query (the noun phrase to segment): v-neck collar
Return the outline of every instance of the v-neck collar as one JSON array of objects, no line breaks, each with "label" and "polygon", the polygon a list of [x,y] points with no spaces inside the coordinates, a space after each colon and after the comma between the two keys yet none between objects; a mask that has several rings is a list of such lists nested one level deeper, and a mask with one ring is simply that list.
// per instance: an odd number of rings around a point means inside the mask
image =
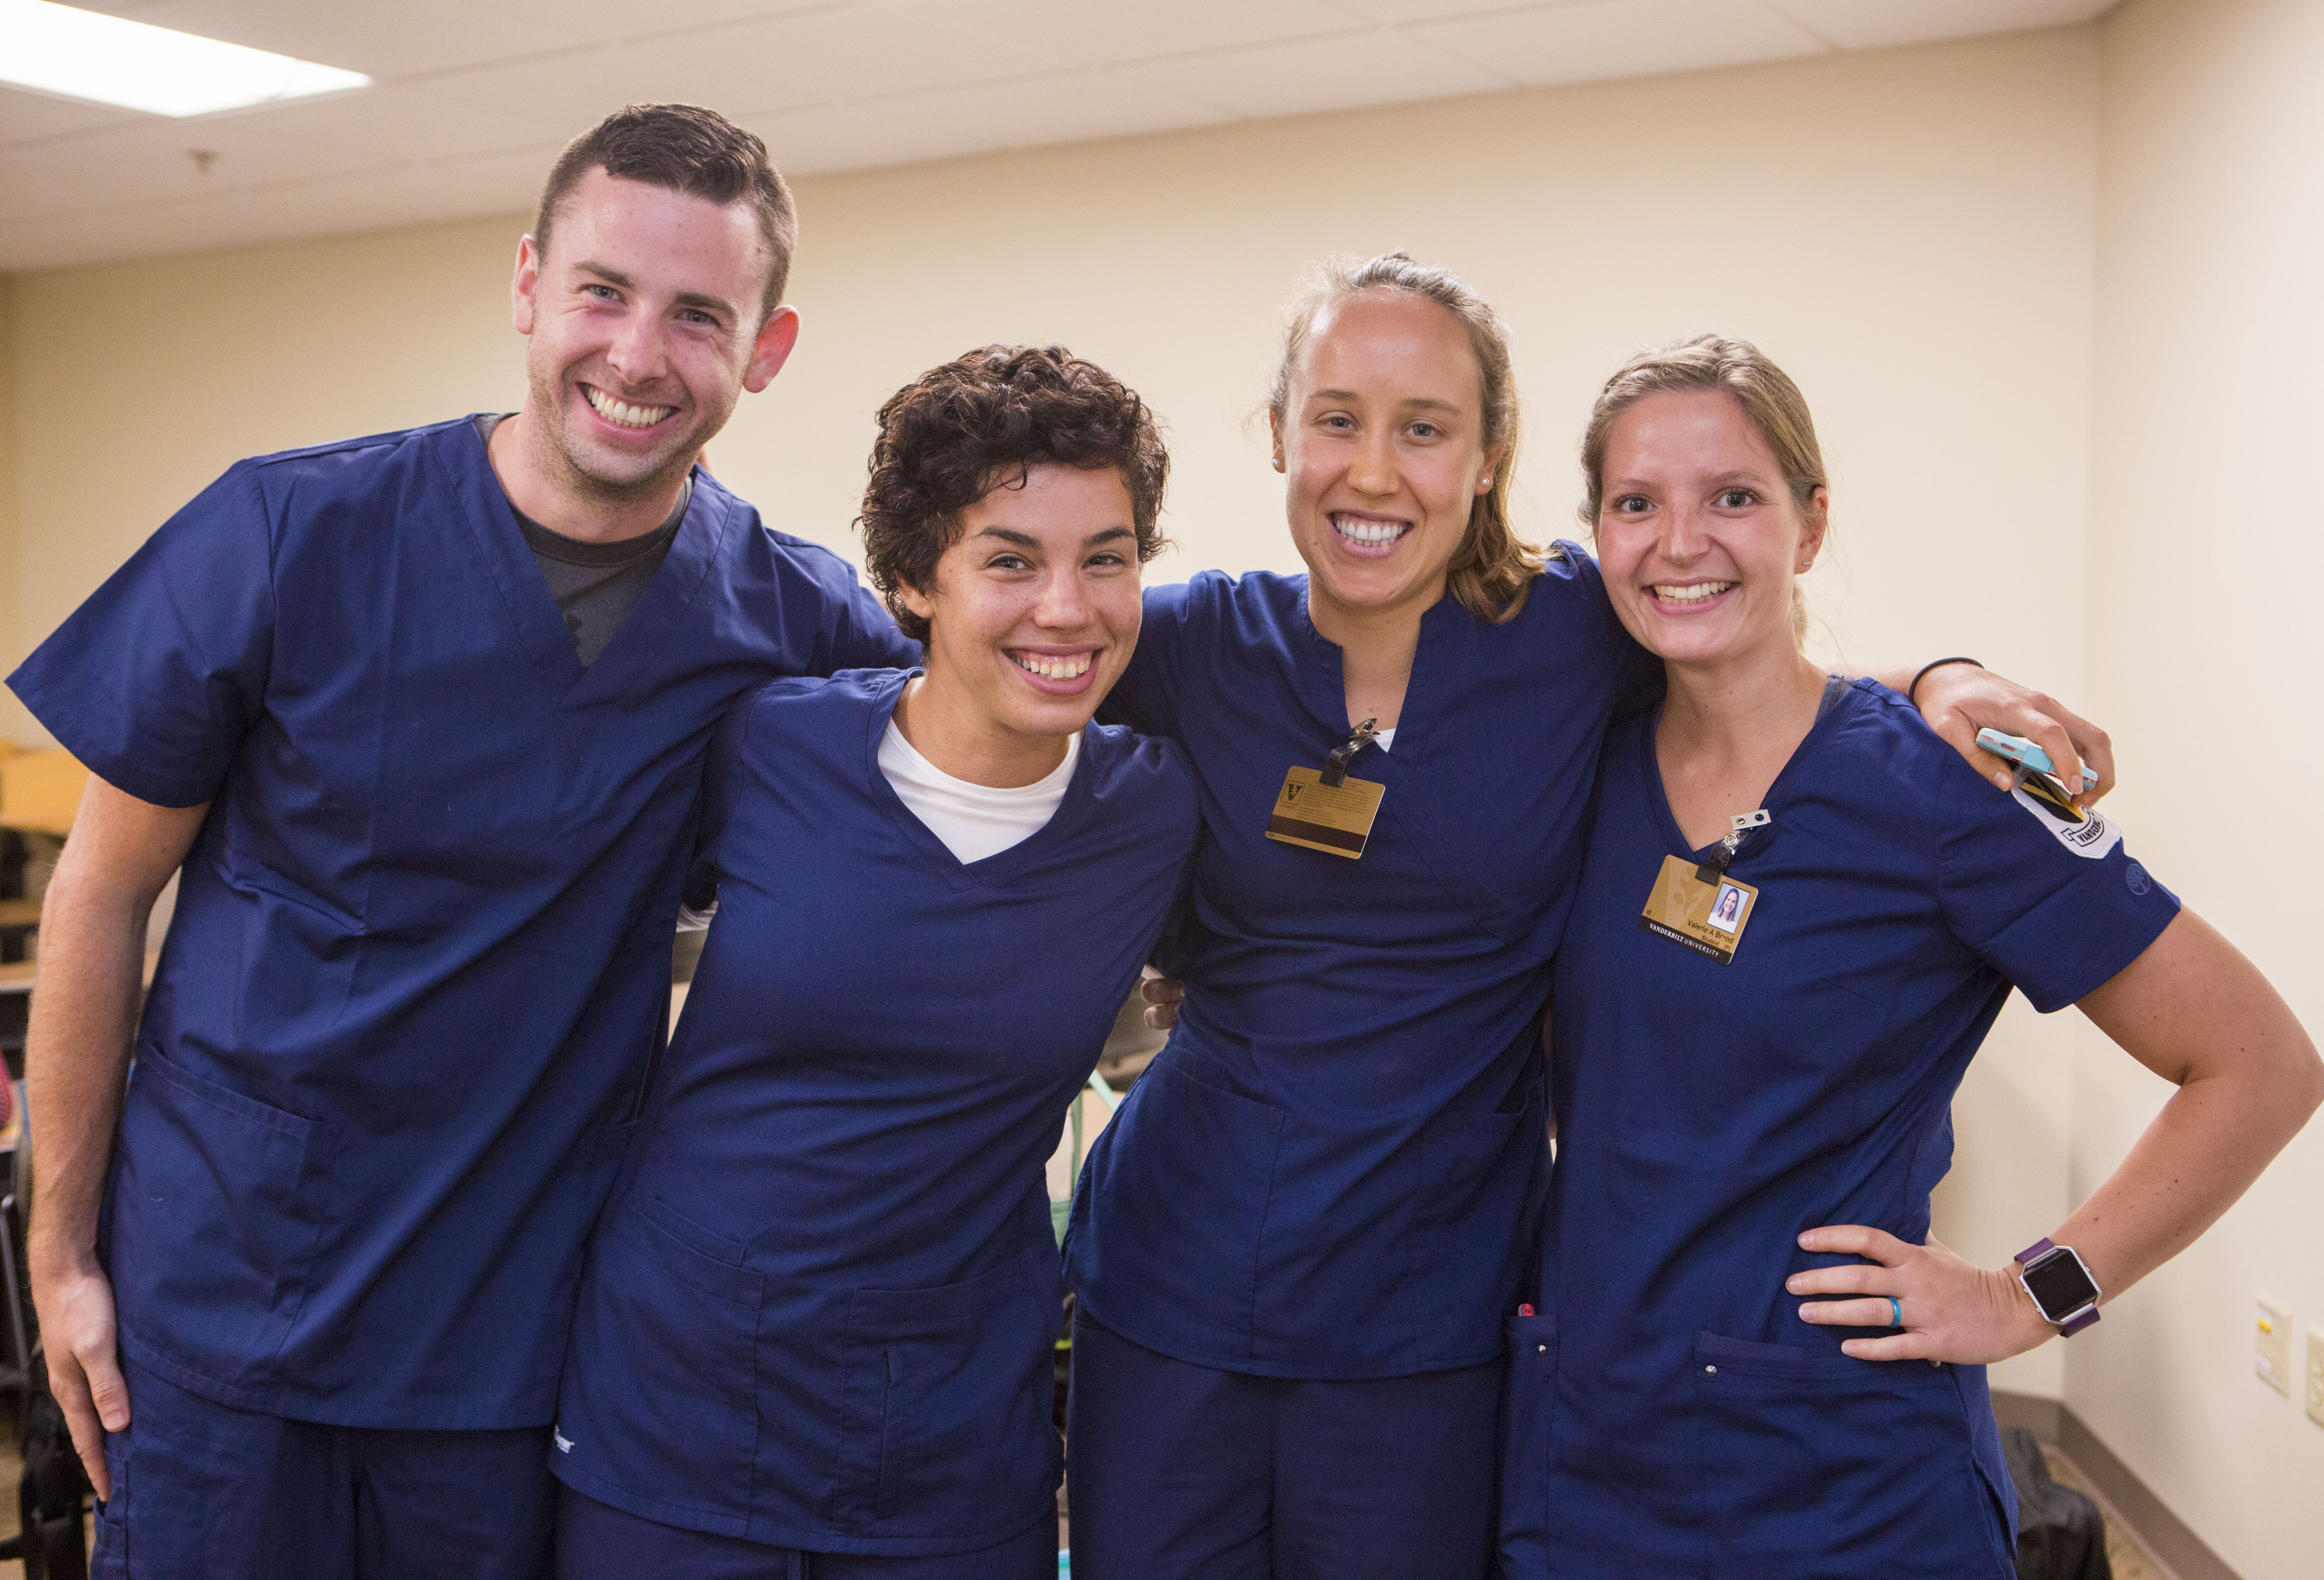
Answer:
[{"label": "v-neck collar", "polygon": [[[1443,656],[1460,622],[1472,618],[1449,591],[1422,614],[1411,670],[1398,717],[1396,750],[1379,748],[1379,758],[1393,759],[1399,750],[1410,760],[1417,736],[1425,745],[1434,702],[1434,687],[1449,666]],[[1315,661],[1296,666],[1301,699],[1319,722],[1334,734],[1334,742],[1344,741],[1353,726],[1347,721],[1343,648],[1315,627],[1309,604],[1309,577],[1286,578],[1296,588],[1298,628],[1305,640],[1305,652]],[[1358,760],[1368,764],[1377,762],[1369,744]]]},{"label": "v-neck collar", "polygon": [[640,670],[640,655],[664,651],[699,593],[737,514],[736,505],[696,469],[689,504],[659,568],[595,662],[584,665],[546,579],[534,558],[472,416],[450,425],[455,454],[439,454],[487,572],[493,582],[530,667],[569,700],[618,688]]},{"label": "v-neck collar", "polygon": [[[1689,846],[1668,801],[1654,743],[1665,703],[1658,702],[1646,717],[1636,742],[1640,773],[1667,850],[1699,864],[1717,854],[1721,841],[1717,839],[1700,848]],[[1856,704],[1858,688],[1851,683],[1832,706],[1822,710],[1774,778],[1761,802],[1765,808],[1775,814],[1789,781],[1795,778],[1834,726]],[[1779,815],[1765,828],[1755,832],[1738,846],[1735,858],[1738,863],[1763,850],[1779,836],[1784,824]]]},{"label": "v-neck collar", "polygon": [[1046,824],[1017,843],[973,863],[964,863],[903,802],[878,763],[879,749],[907,684],[925,670],[916,668],[882,676],[876,684],[886,688],[885,695],[874,694],[866,721],[862,763],[869,792],[906,843],[954,888],[1006,882],[1040,857],[1069,819],[1077,817],[1089,794],[1096,726],[1094,721],[1084,727],[1074,770],[1063,796]]}]

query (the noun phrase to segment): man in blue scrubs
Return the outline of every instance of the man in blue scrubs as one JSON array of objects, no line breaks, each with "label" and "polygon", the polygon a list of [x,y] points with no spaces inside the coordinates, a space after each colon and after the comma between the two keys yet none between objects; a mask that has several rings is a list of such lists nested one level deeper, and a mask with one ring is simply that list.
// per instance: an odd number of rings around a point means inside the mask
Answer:
[{"label": "man in blue scrubs", "polygon": [[[758,139],[691,106],[642,106],[612,116],[560,158],[515,268],[514,324],[530,340],[523,409],[239,463],[171,521],[10,679],[13,689],[95,775],[48,897],[28,1074],[42,1181],[29,1256],[54,1388],[100,1494],[98,1574],[527,1576],[545,1572],[551,1492],[543,1465],[583,1241],[609,1186],[665,1027],[670,947],[707,740],[731,701],[774,676],[911,662],[917,652],[835,556],[774,531],[692,464],[742,396],[773,379],[796,339],[798,315],[780,304],[795,230],[789,197]],[[142,1018],[134,1016],[146,918],[158,890],[182,867],[179,904]]]}]

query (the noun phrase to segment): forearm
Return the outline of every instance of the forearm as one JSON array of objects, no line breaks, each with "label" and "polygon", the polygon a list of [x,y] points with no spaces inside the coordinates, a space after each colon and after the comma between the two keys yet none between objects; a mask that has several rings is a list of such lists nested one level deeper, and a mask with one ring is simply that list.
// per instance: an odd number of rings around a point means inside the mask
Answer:
[{"label": "forearm", "polygon": [[28,1261],[36,1278],[93,1268],[97,1211],[109,1160],[133,1036],[148,915],[133,896],[113,898],[91,894],[62,871],[44,906],[38,986],[32,1002],[26,1049],[26,1095],[32,1135],[35,1138],[36,1206],[28,1226]]},{"label": "forearm", "polygon": [[2109,1301],[2190,1245],[2250,1187],[2278,1151],[2296,1135],[2316,1106],[2316,1081],[2287,1067],[2258,1077],[2243,1071],[2190,1082],[2170,1099],[2119,1167],[2050,1237],[2078,1251]]}]

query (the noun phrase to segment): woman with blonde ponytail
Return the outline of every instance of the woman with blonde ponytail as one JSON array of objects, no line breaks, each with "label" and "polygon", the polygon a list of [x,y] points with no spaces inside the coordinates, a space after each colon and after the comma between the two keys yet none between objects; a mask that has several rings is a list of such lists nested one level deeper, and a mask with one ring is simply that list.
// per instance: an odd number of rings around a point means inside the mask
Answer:
[{"label": "woman with blonde ponytail", "polygon": [[[1601,744],[1622,700],[1650,701],[1660,675],[1616,621],[1595,560],[1573,544],[1536,550],[1516,533],[1508,506],[1520,423],[1507,332],[1489,304],[1450,272],[1397,254],[1323,264],[1294,300],[1268,411],[1290,531],[1306,576],[1206,574],[1147,593],[1139,644],[1106,716],[1177,742],[1196,773],[1204,826],[1187,904],[1156,963],[1185,987],[1176,1034],[1099,1140],[1084,1173],[1065,1252],[1077,1302],[1069,1430],[1072,1554],[1078,1580],[1300,1577],[1477,1580],[1491,1562],[1503,1323],[1516,1308],[1545,1158],[1546,1104],[1538,1029],[1581,857]],[[1989,724],[2033,733],[2015,688],[1957,666],[1923,688],[1979,698]]]}]

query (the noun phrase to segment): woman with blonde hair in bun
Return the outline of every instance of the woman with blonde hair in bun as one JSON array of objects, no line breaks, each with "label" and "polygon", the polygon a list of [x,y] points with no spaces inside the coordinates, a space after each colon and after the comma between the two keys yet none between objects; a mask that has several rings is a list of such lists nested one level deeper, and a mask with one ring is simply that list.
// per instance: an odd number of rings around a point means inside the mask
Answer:
[{"label": "woman with blonde hair in bun", "polygon": [[[1617,623],[1596,562],[1575,545],[1538,551],[1514,531],[1509,504],[1519,424],[1507,331],[1489,303],[1452,273],[1394,254],[1325,265],[1295,300],[1268,411],[1302,576],[1211,574],[1148,591],[1141,642],[1107,715],[1181,745],[1199,783],[1204,826],[1187,911],[1157,960],[1185,990],[1176,1032],[1092,1151],[1066,1248],[1077,1305],[1070,1440],[1073,1548],[1081,1580],[1302,1576],[1475,1579],[1490,1561],[1504,1321],[1516,1310],[1546,1152],[1539,1023],[1579,870],[1601,744],[1625,696],[1643,706],[1661,678]],[[1920,688],[1966,751],[1980,723],[2067,745],[2067,731],[2006,681],[1952,665]]]}]

